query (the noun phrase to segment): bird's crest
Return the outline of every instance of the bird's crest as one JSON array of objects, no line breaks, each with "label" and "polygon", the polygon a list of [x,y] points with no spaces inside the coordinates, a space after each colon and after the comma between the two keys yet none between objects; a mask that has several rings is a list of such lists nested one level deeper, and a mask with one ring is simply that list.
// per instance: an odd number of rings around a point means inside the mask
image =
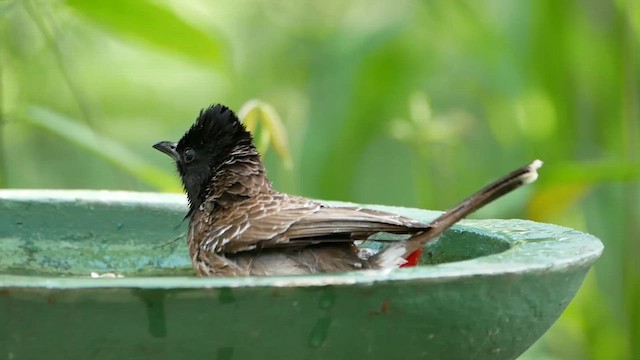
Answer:
[{"label": "bird's crest", "polygon": [[251,136],[244,126],[239,120],[232,110],[223,105],[217,104],[200,111],[200,113],[196,121],[180,140],[178,144],[178,150],[183,149],[187,147],[202,148],[209,144],[215,147],[226,147],[235,145],[246,139],[251,140]]}]

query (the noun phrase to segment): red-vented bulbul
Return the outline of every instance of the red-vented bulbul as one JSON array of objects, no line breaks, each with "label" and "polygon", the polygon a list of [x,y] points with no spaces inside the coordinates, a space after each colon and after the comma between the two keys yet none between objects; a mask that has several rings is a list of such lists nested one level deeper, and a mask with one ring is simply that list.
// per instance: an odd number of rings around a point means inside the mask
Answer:
[{"label": "red-vented bulbul", "polygon": [[[475,210],[524,184],[535,181],[541,161],[537,160],[525,167],[516,170],[484,188],[428,224],[395,214],[357,207],[335,207],[301,197],[284,194],[273,189],[251,135],[230,109],[221,105],[215,105],[201,111],[195,123],[177,143],[165,141],[157,143],[153,147],[170,156],[175,162],[189,201],[189,217],[188,246],[193,266],[197,274],[203,276],[227,276],[304,274],[398,267],[415,264],[424,246],[450,226]],[[381,232],[409,235],[409,239],[391,242],[389,246],[377,253],[369,256],[358,248],[354,242],[367,239],[372,235]]]}]

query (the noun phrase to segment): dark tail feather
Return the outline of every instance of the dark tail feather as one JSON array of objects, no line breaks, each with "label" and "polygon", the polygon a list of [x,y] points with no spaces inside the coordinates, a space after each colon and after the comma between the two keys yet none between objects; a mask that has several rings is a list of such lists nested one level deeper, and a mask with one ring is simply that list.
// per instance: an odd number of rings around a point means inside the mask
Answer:
[{"label": "dark tail feather", "polygon": [[541,160],[536,160],[524,167],[520,168],[493,182],[447,211],[429,224],[429,228],[423,232],[417,234],[405,241],[394,244],[383,251],[375,255],[369,260],[374,267],[387,267],[401,265],[406,258],[417,250],[421,249],[430,241],[441,234],[447,229],[457,222],[485,205],[514,190],[523,185],[534,182],[538,176],[537,171],[543,164]]}]

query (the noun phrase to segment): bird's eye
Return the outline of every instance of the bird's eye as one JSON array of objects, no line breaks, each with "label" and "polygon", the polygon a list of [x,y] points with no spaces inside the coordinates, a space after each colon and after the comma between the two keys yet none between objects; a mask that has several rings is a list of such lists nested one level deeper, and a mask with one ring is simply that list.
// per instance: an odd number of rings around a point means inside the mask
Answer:
[{"label": "bird's eye", "polygon": [[189,163],[196,159],[196,154],[194,150],[190,148],[188,148],[184,151],[183,158],[183,159],[185,163]]}]

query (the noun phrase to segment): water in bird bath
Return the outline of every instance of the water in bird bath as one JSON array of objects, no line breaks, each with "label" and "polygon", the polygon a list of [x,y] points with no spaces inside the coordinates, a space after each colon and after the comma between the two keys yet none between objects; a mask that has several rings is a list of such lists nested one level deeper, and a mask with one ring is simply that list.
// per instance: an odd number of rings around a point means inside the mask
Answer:
[{"label": "water in bird bath", "polygon": [[[122,239],[105,238],[99,233],[87,233],[83,236],[75,236],[75,240],[69,240],[69,236],[44,232],[24,232],[0,237],[2,248],[0,255],[0,273],[29,276],[40,275],[48,276],[77,277],[192,276],[193,274],[184,238],[179,237],[168,242],[158,244],[155,238],[141,237]],[[497,253],[510,249],[510,243],[497,237],[491,237],[455,227],[426,247],[420,265],[429,265],[466,260]],[[368,241],[361,245],[378,252],[383,244],[372,241]],[[389,234],[379,234],[373,238],[389,237]]]}]

